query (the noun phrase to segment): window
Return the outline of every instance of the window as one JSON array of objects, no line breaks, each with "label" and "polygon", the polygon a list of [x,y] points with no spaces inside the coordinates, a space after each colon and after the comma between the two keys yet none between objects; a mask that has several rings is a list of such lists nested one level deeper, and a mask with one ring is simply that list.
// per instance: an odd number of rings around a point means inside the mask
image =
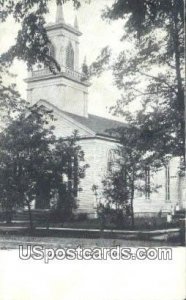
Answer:
[{"label": "window", "polygon": [[69,43],[66,50],[66,65],[69,69],[73,70],[74,68],[74,52],[71,42],[69,42]]},{"label": "window", "polygon": [[170,167],[168,164],[165,168],[165,201],[168,202],[170,201]]},{"label": "window", "polygon": [[146,167],[145,172],[145,196],[147,200],[150,200],[150,167]]},{"label": "window", "polygon": [[77,156],[76,156],[69,158],[68,165],[67,186],[67,190],[71,193],[76,197],[78,196],[78,160]]},{"label": "window", "polygon": [[111,149],[110,151],[109,149],[108,155],[107,168],[108,172],[112,172],[113,170],[114,163],[116,162],[115,151]]},{"label": "window", "polygon": [[55,58],[55,48],[51,43],[48,48],[48,55],[54,58]]}]

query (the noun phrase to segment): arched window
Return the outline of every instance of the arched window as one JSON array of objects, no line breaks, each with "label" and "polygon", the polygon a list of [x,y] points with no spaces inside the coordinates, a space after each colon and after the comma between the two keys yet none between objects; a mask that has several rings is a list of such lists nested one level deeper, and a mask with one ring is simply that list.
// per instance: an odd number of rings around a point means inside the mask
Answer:
[{"label": "arched window", "polygon": [[74,68],[74,52],[71,42],[69,42],[69,43],[66,50],[66,65],[69,69],[73,70]]},{"label": "arched window", "polygon": [[114,149],[110,149],[108,152],[107,168],[108,172],[112,172],[116,164],[116,154]]},{"label": "arched window", "polygon": [[54,58],[55,58],[55,53],[56,55],[55,51],[56,53],[55,48],[53,44],[50,44],[48,47],[48,55]]}]

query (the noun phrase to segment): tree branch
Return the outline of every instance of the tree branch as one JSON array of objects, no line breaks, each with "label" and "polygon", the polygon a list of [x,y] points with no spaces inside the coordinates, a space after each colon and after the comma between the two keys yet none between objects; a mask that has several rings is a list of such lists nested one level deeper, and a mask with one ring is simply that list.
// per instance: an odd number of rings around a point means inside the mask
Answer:
[{"label": "tree branch", "polygon": [[148,74],[140,71],[138,69],[138,72],[142,75],[146,76],[155,80],[163,83],[168,87],[177,95],[177,91],[169,84],[168,84],[166,80],[153,75]]}]

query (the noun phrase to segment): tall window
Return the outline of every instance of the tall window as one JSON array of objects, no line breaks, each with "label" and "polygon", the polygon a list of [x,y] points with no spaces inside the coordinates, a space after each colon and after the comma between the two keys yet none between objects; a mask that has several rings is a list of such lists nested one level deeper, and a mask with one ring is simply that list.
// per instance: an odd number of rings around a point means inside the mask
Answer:
[{"label": "tall window", "polygon": [[69,158],[68,165],[68,175],[67,190],[71,193],[76,197],[78,196],[78,159],[76,155],[73,157]]},{"label": "tall window", "polygon": [[50,44],[48,48],[48,55],[54,58],[55,58],[55,51],[56,53],[54,45]]},{"label": "tall window", "polygon": [[66,65],[69,69],[74,70],[74,52],[71,42],[69,42],[69,43],[66,50]]},{"label": "tall window", "polygon": [[170,167],[168,164],[165,168],[165,201],[168,202],[170,201]]},{"label": "tall window", "polygon": [[112,148],[110,151],[109,149],[108,155],[107,168],[108,172],[112,172],[113,170],[114,164],[115,166],[116,158],[115,152]]},{"label": "tall window", "polygon": [[145,195],[147,200],[150,200],[150,167],[146,167],[145,172]]}]

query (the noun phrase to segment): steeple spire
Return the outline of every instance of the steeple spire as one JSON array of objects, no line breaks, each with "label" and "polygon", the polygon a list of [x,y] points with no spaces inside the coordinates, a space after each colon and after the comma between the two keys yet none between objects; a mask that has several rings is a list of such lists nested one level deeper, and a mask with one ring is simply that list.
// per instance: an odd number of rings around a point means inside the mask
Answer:
[{"label": "steeple spire", "polygon": [[56,23],[64,23],[65,22],[64,18],[63,7],[62,3],[58,3],[60,4],[57,4],[56,19]]},{"label": "steeple spire", "polygon": [[74,27],[78,30],[79,30],[78,19],[77,21],[77,16],[75,16],[74,25]]}]

